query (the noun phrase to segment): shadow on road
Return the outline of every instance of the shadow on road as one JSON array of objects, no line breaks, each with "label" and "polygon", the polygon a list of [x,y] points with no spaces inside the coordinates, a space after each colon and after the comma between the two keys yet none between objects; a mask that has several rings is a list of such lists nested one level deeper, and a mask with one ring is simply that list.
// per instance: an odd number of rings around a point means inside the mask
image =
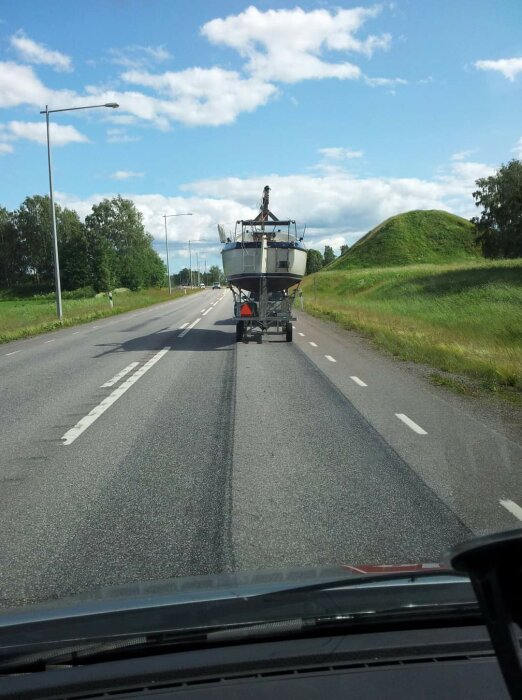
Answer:
[{"label": "shadow on road", "polygon": [[231,327],[230,331],[214,329],[203,329],[193,328],[183,337],[179,337],[181,330],[177,329],[173,330],[165,329],[149,334],[136,337],[120,343],[101,343],[96,345],[99,351],[96,357],[101,357],[109,354],[142,351],[158,351],[169,345],[172,351],[220,351],[225,350],[236,343],[235,336],[235,327]]}]

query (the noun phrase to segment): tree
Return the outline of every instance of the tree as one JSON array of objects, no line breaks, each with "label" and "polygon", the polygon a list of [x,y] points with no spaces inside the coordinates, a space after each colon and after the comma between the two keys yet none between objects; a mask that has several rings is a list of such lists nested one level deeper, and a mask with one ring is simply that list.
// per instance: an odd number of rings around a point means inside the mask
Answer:
[{"label": "tree", "polygon": [[487,178],[482,178],[475,181],[478,189],[472,193],[477,207],[483,208],[482,215],[471,220],[477,227],[484,254],[488,257],[505,257],[509,258],[522,256],[522,162],[518,160],[512,160],[506,165],[502,165],[496,174]]},{"label": "tree", "polygon": [[345,244],[340,246],[340,254],[341,256],[348,252],[349,248],[349,246]]},{"label": "tree", "polygon": [[[52,246],[52,228],[50,210],[50,200],[48,196],[35,195],[31,197],[27,197],[17,210],[13,214],[13,222],[16,228],[19,242],[23,252],[26,270],[38,284],[51,284],[54,278],[54,272]],[[59,206],[55,211],[59,212]]]},{"label": "tree", "polygon": [[221,281],[221,278],[222,274],[220,268],[216,265],[214,265],[210,267],[209,272],[210,283],[219,282]]},{"label": "tree", "polygon": [[309,249],[307,253],[306,275],[311,274],[317,272],[322,268],[324,263],[323,256],[321,252],[313,249]]},{"label": "tree", "polygon": [[75,210],[64,209],[59,212],[57,224],[59,240],[60,276],[64,290],[72,290],[92,284],[92,268],[89,262],[87,233],[84,226]]},{"label": "tree", "polygon": [[326,245],[325,247],[324,254],[324,264],[325,266],[329,264],[334,261],[336,257],[331,246]]},{"label": "tree", "polygon": [[136,208],[133,202],[118,196],[112,199],[106,199],[92,207],[92,213],[86,217],[85,223],[91,244],[90,255],[93,273],[94,286],[102,292],[120,285],[135,290],[143,286],[157,286],[163,284],[165,277],[165,267],[152,246],[152,237],[145,232],[141,213]]},{"label": "tree", "polygon": [[25,271],[25,260],[24,251],[11,213],[4,208],[0,206],[0,287],[6,288],[14,286],[23,278]]}]

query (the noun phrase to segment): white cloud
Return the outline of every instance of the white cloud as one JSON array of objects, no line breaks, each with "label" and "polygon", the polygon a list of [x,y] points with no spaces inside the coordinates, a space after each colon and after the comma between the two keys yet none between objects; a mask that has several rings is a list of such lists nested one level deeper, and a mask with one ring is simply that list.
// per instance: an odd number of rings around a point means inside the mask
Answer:
[{"label": "white cloud", "polygon": [[6,143],[0,143],[0,154],[4,154],[13,152],[13,148],[10,144]]},{"label": "white cloud", "polygon": [[451,155],[451,160],[454,161],[462,161],[466,159],[476,151],[472,149],[470,150],[465,150],[457,152]]},{"label": "white cloud", "polygon": [[157,99],[157,111],[169,119],[192,125],[219,125],[233,122],[239,113],[253,111],[261,105],[265,104],[277,91],[274,85],[261,81],[256,78],[243,78],[236,72],[216,67],[207,69],[197,67],[177,72],[168,72],[156,75],[146,71],[128,71],[122,75],[122,79],[130,83],[152,88],[162,94],[165,99]]},{"label": "white cloud", "polygon": [[32,68],[28,66],[23,66],[13,62],[0,62],[0,108],[13,107],[24,103],[45,105],[48,96],[50,92],[35,75]]},{"label": "white cloud", "polygon": [[70,57],[58,51],[51,50],[29,38],[20,30],[13,35],[10,40],[11,47],[13,48],[21,59],[29,63],[49,65],[58,71],[63,71],[67,72],[72,70],[72,63]]},{"label": "white cloud", "polygon": [[397,85],[404,85],[409,84],[407,80],[400,78],[384,78],[380,77],[372,78],[365,75],[365,82],[372,87],[393,87]]},{"label": "white cloud", "polygon": [[153,46],[131,45],[121,48],[116,48],[110,49],[109,53],[111,62],[129,69],[135,69],[149,67],[154,64],[161,63],[167,61],[173,57],[164,46]]},{"label": "white cloud", "polygon": [[[36,122],[25,122],[12,120],[6,124],[0,125],[0,137],[6,140],[11,141],[22,139],[33,141],[44,145],[47,143],[46,126],[44,121]],[[89,141],[87,137],[80,133],[74,126],[50,123],[50,138],[52,146],[63,146],[69,143],[85,143]]]},{"label": "white cloud", "polygon": [[227,46],[236,50],[247,60],[246,70],[264,80],[292,83],[303,80],[324,78],[357,79],[361,74],[360,68],[348,62],[332,62],[322,59],[323,55],[330,52],[357,53],[370,57],[376,49],[388,49],[391,39],[390,34],[371,35],[362,40],[355,35],[365,22],[380,13],[380,7],[341,9],[331,12],[326,9],[318,9],[307,12],[298,7],[288,10],[270,10],[262,12],[252,5],[243,12],[223,19],[219,18],[207,22],[201,29],[202,34],[213,43]]},{"label": "white cloud", "polygon": [[125,143],[136,142],[140,140],[140,137],[136,136],[130,136],[124,128],[113,128],[107,129],[107,143]]},{"label": "white cloud", "polygon": [[517,142],[513,148],[512,151],[517,159],[522,159],[522,136]]},{"label": "white cloud", "polygon": [[515,57],[510,59],[488,60],[480,60],[475,62],[475,67],[479,70],[491,70],[500,72],[506,78],[511,81],[514,81],[517,75],[522,72],[522,57]]},{"label": "white cloud", "polygon": [[144,172],[139,172],[120,170],[115,172],[110,175],[111,178],[117,180],[125,180],[135,178],[140,178],[144,176]]},{"label": "white cloud", "polygon": [[317,151],[326,159],[338,161],[354,159],[363,157],[364,153],[360,150],[353,150],[345,148],[339,147],[331,147],[327,148],[322,148]]}]

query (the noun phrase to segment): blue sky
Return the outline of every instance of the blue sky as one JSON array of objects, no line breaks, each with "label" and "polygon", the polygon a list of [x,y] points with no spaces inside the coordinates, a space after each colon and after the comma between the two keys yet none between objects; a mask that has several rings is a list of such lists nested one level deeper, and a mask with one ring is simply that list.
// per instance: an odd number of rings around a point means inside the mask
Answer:
[{"label": "blue sky", "polygon": [[349,244],[387,216],[414,208],[443,208],[465,216],[473,215],[473,182],[522,152],[522,4],[519,0],[400,0],[380,3],[260,2],[97,0],[86,3],[25,1],[14,3],[0,1],[0,204],[13,210],[29,195],[48,191],[44,122],[39,110],[118,101],[119,110],[98,109],[52,115],[53,167],[57,201],[85,215],[99,199],[119,193],[134,200],[162,255],[163,213],[193,212],[193,216],[169,220],[169,236],[175,270],[185,264],[189,237],[210,265],[220,260],[216,226],[255,213],[264,183],[272,187],[272,210],[282,218],[291,217],[307,227],[308,246]]}]

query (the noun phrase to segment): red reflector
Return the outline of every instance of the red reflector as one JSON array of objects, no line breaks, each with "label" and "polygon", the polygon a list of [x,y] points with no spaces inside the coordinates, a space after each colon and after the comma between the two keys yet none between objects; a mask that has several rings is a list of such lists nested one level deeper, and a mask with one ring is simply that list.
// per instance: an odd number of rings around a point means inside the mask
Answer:
[{"label": "red reflector", "polygon": [[243,303],[240,310],[240,316],[252,316],[252,310],[248,303]]}]

